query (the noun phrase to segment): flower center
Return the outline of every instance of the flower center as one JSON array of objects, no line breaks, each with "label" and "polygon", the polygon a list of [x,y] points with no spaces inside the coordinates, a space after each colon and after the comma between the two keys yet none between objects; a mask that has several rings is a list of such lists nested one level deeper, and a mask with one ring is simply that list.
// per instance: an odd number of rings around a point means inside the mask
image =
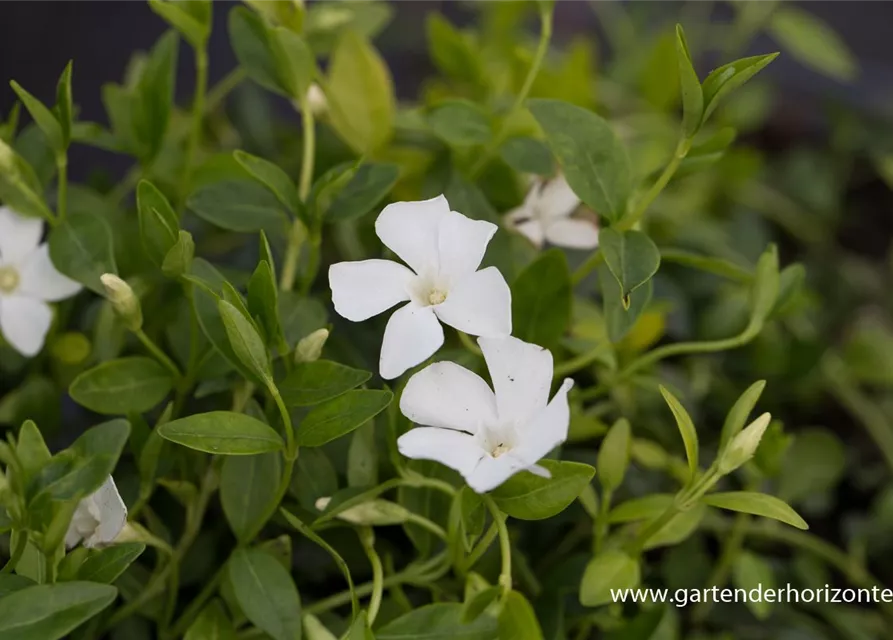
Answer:
[{"label": "flower center", "polygon": [[438,305],[442,303],[446,300],[447,296],[447,292],[436,288],[430,291],[428,295],[428,301],[430,305]]},{"label": "flower center", "polygon": [[0,267],[0,293],[4,293],[11,294],[18,288],[20,281],[19,273],[13,266]]},{"label": "flower center", "polygon": [[505,445],[504,443],[500,443],[491,451],[491,455],[493,458],[497,458],[506,453],[510,451],[510,447]]}]

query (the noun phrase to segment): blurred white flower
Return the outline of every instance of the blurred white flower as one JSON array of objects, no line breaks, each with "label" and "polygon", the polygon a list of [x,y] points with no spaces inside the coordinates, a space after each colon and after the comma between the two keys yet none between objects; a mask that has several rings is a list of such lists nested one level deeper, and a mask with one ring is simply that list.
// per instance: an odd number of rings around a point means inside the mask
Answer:
[{"label": "blurred white flower", "polygon": [[507,226],[518,231],[525,236],[537,247],[541,247],[545,241],[557,246],[580,249],[595,249],[598,245],[598,228],[594,221],[571,218],[581,202],[563,177],[560,175],[548,181],[536,180],[525,198],[523,204],[507,213],[505,217]]},{"label": "blurred white flower", "polygon": [[320,86],[313,82],[309,87],[306,96],[307,104],[313,115],[318,116],[328,112],[328,102],[325,94]]},{"label": "blurred white flower", "polygon": [[552,354],[543,348],[512,337],[479,339],[496,394],[478,375],[452,362],[438,362],[427,367],[409,380],[401,396],[400,407],[403,414],[414,422],[425,426],[412,429],[398,439],[399,452],[410,458],[437,461],[459,472],[474,491],[483,493],[496,488],[517,472],[524,470],[546,477],[550,474],[536,463],[567,438],[569,422],[568,392],[573,386],[573,380],[565,379],[550,403],[549,396],[553,373]]},{"label": "blurred white flower", "polygon": [[451,210],[445,197],[440,196],[431,200],[389,204],[379,215],[375,227],[378,238],[412,268],[388,260],[374,259],[333,264],[328,271],[335,311],[350,321],[361,321],[381,313],[401,302],[410,301],[391,315],[385,331],[380,358],[380,376],[390,380],[433,355],[445,340],[440,321],[470,335],[492,337],[511,334],[511,294],[504,277],[494,266],[477,271],[487,246],[497,229],[493,223],[471,219]]},{"label": "blurred white flower", "polygon": [[100,488],[89,496],[81,500],[77,507],[65,537],[66,547],[70,548],[75,546],[83,540],[83,545],[88,548],[93,548],[112,543],[122,530],[126,522],[127,516],[127,510],[111,476],[110,475]]},{"label": "blurred white flower", "polygon": [[48,245],[40,242],[43,231],[43,221],[38,218],[24,217],[5,207],[0,207],[0,332],[11,346],[23,355],[29,357],[36,355],[42,348],[52,321],[52,311],[48,303],[71,297],[81,289],[81,285],[60,274],[53,265],[49,255]]}]

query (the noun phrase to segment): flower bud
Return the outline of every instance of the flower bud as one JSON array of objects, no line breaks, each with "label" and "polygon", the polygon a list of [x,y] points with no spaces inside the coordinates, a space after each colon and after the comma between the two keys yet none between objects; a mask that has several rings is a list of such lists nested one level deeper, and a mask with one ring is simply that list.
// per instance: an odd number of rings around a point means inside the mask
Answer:
[{"label": "flower bud", "polygon": [[[374,499],[342,511],[336,517],[351,524],[373,526],[391,525],[404,523],[410,519],[411,513],[401,505],[382,499]],[[318,498],[315,505],[318,510],[323,511],[331,501],[330,497]]]},{"label": "flower bud", "polygon": [[772,416],[768,413],[764,413],[735,436],[721,456],[719,462],[719,471],[723,474],[728,474],[742,465],[753,457],[770,422]]},{"label": "flower bud", "polygon": [[325,94],[319,85],[313,82],[308,89],[306,96],[306,103],[311,113],[315,116],[319,116],[325,114],[328,110],[328,102]]},{"label": "flower bud", "polygon": [[296,348],[295,355],[295,361],[299,363],[304,362],[312,362],[319,359],[330,332],[325,328],[321,328],[311,333],[300,340]]},{"label": "flower bud", "polygon": [[119,316],[131,331],[138,331],[142,328],[143,319],[140,302],[129,284],[114,274],[106,273],[101,276],[101,281],[106,291],[106,296]]}]

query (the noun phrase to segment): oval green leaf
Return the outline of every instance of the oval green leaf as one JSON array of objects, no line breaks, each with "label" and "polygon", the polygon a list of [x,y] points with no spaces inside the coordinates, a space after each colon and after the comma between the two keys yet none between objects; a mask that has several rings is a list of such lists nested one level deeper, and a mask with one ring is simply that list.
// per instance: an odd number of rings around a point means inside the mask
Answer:
[{"label": "oval green leaf", "polygon": [[351,368],[336,362],[323,360],[298,364],[286,378],[277,385],[286,404],[290,406],[307,406],[321,403],[341,395],[367,381],[373,375],[369,372]]},{"label": "oval green leaf", "polygon": [[116,273],[117,269],[114,257],[112,236],[108,223],[100,216],[77,212],[72,212],[66,217],[65,221],[54,227],[49,236],[49,251],[53,264],[61,273],[78,282],[100,295],[104,295],[105,291],[99,277],[106,273]]},{"label": "oval green leaf", "polygon": [[306,416],[299,426],[296,438],[298,446],[321,446],[356,429],[386,408],[393,398],[393,394],[386,390],[353,390],[314,408]]},{"label": "oval green leaf", "polygon": [[110,605],[118,594],[114,586],[83,582],[68,582],[54,584],[38,585],[18,590],[0,599],[0,638],[7,640],[57,640],[64,637],[78,626]]},{"label": "oval green leaf", "polygon": [[551,474],[551,478],[546,478],[527,472],[518,473],[490,493],[491,496],[502,511],[514,518],[525,520],[538,520],[551,517],[561,512],[577,498],[596,472],[590,465],[568,461],[541,460],[539,464],[547,469]]},{"label": "oval green leaf", "polygon": [[153,359],[144,357],[131,357],[105,362],[80,374],[72,383],[68,391],[74,400],[83,406],[98,413],[113,415],[122,415],[131,412],[141,413],[150,410],[161,402],[173,388],[173,380],[169,371]]},{"label": "oval green leaf", "polygon": [[640,581],[640,570],[638,562],[632,557],[617,549],[610,549],[593,558],[587,565],[580,586],[580,602],[585,606],[594,607],[614,602],[610,591],[621,589],[629,589],[637,587]]},{"label": "oval green leaf", "polygon": [[237,601],[248,620],[275,640],[298,640],[302,634],[301,605],[297,589],[288,571],[271,555],[263,551],[255,549],[240,549],[234,552],[229,562],[228,575]]},{"label": "oval green leaf", "polygon": [[207,413],[197,414],[170,422],[158,427],[159,434],[165,439],[196,450],[214,454],[233,455],[250,455],[282,450],[283,441],[280,435],[269,426],[258,420],[247,415],[224,411],[216,411]]},{"label": "oval green leaf", "polygon": [[780,499],[770,495],[755,492],[741,491],[734,492],[715,493],[704,496],[703,501],[708,505],[728,510],[745,513],[775,519],[800,529],[804,530],[808,529],[808,525],[796,511]]}]

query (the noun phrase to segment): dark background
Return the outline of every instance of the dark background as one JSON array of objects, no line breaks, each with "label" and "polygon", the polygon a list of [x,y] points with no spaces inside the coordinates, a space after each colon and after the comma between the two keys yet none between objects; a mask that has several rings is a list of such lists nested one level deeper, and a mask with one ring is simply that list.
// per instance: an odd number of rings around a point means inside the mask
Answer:
[{"label": "dark background", "polygon": [[[103,83],[121,80],[132,52],[149,49],[167,25],[141,1],[39,1],[13,0],[0,3],[0,114],[6,114],[16,99],[7,81],[14,79],[46,103],[52,100],[56,79],[69,58],[74,60],[74,94],[82,119],[107,123],[99,92]],[[767,69],[781,93],[773,119],[791,129],[791,134],[821,135],[822,123],[819,96],[832,96],[880,117],[893,115],[893,2],[840,0],[795,3],[828,22],[841,36],[860,61],[860,73],[856,82],[843,86],[806,69],[785,55]],[[400,96],[413,97],[422,79],[433,72],[425,43],[424,14],[440,10],[452,21],[463,25],[474,18],[467,3],[441,0],[396,1],[394,20],[376,40],[393,72]],[[558,0],[554,41],[557,45],[576,34],[593,34],[601,44],[601,28],[589,2],[578,0]],[[227,37],[226,18],[231,2],[215,2],[214,27],[210,45],[210,81],[212,85],[236,65]],[[130,162],[123,158],[79,146],[72,150],[71,172],[75,181],[86,178],[85,167],[99,165],[116,175],[121,175]],[[684,21],[686,15],[680,2],[625,2],[626,9]],[[180,104],[187,100],[193,77],[193,58],[188,46],[181,46],[177,87]],[[715,22],[728,21],[732,10],[726,3],[711,3],[700,8]],[[766,36],[754,41],[748,54],[778,49]]]}]

